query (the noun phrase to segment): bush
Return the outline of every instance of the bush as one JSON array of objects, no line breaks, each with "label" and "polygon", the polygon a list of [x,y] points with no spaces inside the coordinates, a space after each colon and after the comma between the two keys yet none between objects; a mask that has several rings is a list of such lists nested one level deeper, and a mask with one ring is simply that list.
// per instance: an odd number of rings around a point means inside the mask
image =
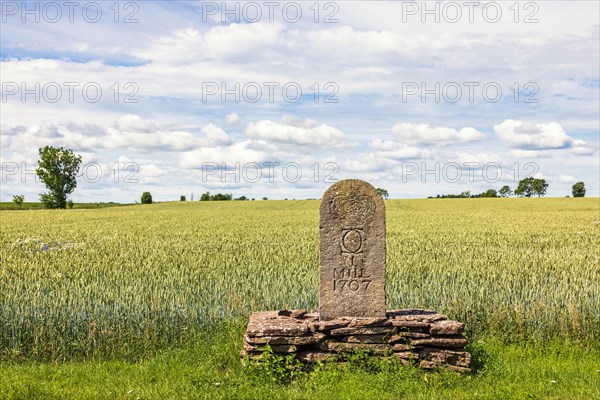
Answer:
[{"label": "bush", "polygon": [[586,192],[586,190],[584,182],[576,182],[572,187],[572,193],[573,197],[584,197]]},{"label": "bush", "polygon": [[233,197],[232,194],[223,194],[219,193],[212,195],[211,196],[210,192],[206,192],[201,195],[200,201],[225,201],[232,200]]},{"label": "bush", "polygon": [[66,206],[70,209],[72,209],[74,205],[74,202],[70,199],[69,199],[66,204]]},{"label": "bush", "polygon": [[182,202],[186,201],[186,196],[185,195],[181,195],[180,197],[180,201],[184,201]]},{"label": "bush", "polygon": [[217,201],[227,201],[232,200],[232,194],[224,194],[218,193],[213,196],[212,200]]},{"label": "bush", "polygon": [[14,195],[12,201],[19,207],[21,207],[22,206],[25,199],[25,196],[23,195]]},{"label": "bush", "polygon": [[150,192],[144,192],[141,197],[141,203],[144,204],[152,204],[152,196]]},{"label": "bush", "polygon": [[488,189],[488,190],[482,193],[481,193],[480,197],[498,197],[498,194],[496,190],[494,189]]}]

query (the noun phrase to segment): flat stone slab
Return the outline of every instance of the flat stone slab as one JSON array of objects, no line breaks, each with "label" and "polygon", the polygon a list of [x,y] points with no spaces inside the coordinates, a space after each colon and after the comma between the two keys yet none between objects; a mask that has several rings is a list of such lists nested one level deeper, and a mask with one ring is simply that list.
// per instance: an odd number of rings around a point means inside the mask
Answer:
[{"label": "flat stone slab", "polygon": [[297,319],[289,317],[268,314],[259,312],[260,313],[254,313],[250,318],[246,332],[246,336],[253,337],[276,336],[304,336],[308,335],[310,331],[307,323]]},{"label": "flat stone slab", "polygon": [[393,335],[389,338],[389,342],[393,343],[405,341],[408,339],[423,339],[432,337],[428,334],[419,332],[397,332],[399,333]]},{"label": "flat stone slab", "polygon": [[293,318],[300,318],[304,317],[307,313],[307,311],[303,309],[299,310],[282,310],[278,311],[278,315],[281,316],[285,316]]},{"label": "flat stone slab", "polygon": [[319,315],[318,313],[310,312],[312,313],[307,313],[302,316],[301,319],[311,321],[318,321],[319,319]]},{"label": "flat stone slab", "polygon": [[386,312],[386,316],[389,318],[394,318],[399,316],[412,315],[429,315],[438,314],[435,310],[423,309],[391,309]]},{"label": "flat stone slab", "polygon": [[333,336],[359,335],[367,335],[388,334],[392,334],[396,332],[396,329],[393,327],[358,327],[354,328],[348,327],[331,330],[330,334]]},{"label": "flat stone slab", "polygon": [[353,343],[345,343],[339,342],[327,341],[321,343],[318,345],[321,350],[334,352],[338,353],[347,352],[363,351],[368,353],[379,354],[383,354],[392,351],[392,346],[387,344],[375,344]]},{"label": "flat stone slab", "polygon": [[321,342],[327,337],[324,333],[315,332],[310,335],[304,336],[270,336],[254,337],[246,336],[245,339],[246,342],[251,344],[258,345],[262,344],[279,345],[287,344],[288,345],[306,345],[317,344]]},{"label": "flat stone slab", "polygon": [[434,362],[440,364],[449,364],[457,366],[466,368],[469,366],[471,359],[471,354],[466,351],[458,351],[446,349],[424,348],[418,350],[420,357],[428,361]]},{"label": "flat stone slab", "polygon": [[458,335],[463,333],[464,329],[464,323],[458,322],[457,321],[443,320],[444,321],[439,321],[432,323],[430,329],[430,333],[434,335]]},{"label": "flat stone slab", "polygon": [[397,343],[393,345],[393,351],[396,352],[400,352],[414,349],[414,346],[407,344]]},{"label": "flat stone slab", "polygon": [[406,338],[419,339],[423,339],[431,337],[431,335],[427,333],[420,332],[404,331],[400,331],[395,335],[393,336],[398,337]]},{"label": "flat stone slab", "polygon": [[[298,347],[294,345],[270,345],[271,349],[274,353],[294,353],[298,351]],[[258,353],[262,352],[266,350],[266,345],[253,345],[246,342],[244,344],[244,349],[249,353],[253,352]]]},{"label": "flat stone slab", "polygon": [[430,328],[431,324],[426,322],[419,321],[405,320],[401,320],[391,319],[390,322],[392,326],[402,328],[409,328],[427,330]]},{"label": "flat stone slab", "polygon": [[428,310],[413,309],[411,310],[397,310],[389,312],[387,314],[389,318],[399,321],[410,321],[430,323],[434,322],[448,319],[447,316]]},{"label": "flat stone slab", "polygon": [[350,343],[358,343],[379,344],[385,344],[390,343],[389,338],[390,340],[390,335],[354,335],[350,336],[345,336],[341,338],[342,341]]},{"label": "flat stone slab", "polygon": [[395,356],[398,358],[405,360],[414,360],[419,359],[419,355],[414,353],[410,351],[400,351],[398,352],[394,352],[394,356]]},{"label": "flat stone slab", "polygon": [[343,319],[337,318],[339,319],[335,319],[327,321],[320,321],[310,324],[311,329],[317,331],[331,331],[329,330],[345,327],[349,325],[351,321],[348,319]]},{"label": "flat stone slab", "polygon": [[458,347],[464,347],[467,343],[467,339],[459,334],[455,336],[450,336],[442,337],[442,336],[423,339],[415,339],[411,341],[411,344],[417,346],[421,345],[422,346],[447,347],[453,348]]},{"label": "flat stone slab", "polygon": [[355,318],[350,320],[348,327],[369,327],[386,326],[390,326],[391,322],[385,317],[379,317],[377,318]]}]

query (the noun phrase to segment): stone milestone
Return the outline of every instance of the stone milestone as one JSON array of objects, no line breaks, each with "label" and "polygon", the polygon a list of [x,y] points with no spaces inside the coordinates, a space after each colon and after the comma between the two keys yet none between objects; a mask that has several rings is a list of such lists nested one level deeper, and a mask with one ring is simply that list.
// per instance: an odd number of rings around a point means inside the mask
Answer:
[{"label": "stone milestone", "polygon": [[470,372],[471,354],[464,349],[468,341],[463,335],[464,325],[432,310],[416,309],[386,310],[385,285],[385,210],[383,200],[374,187],[360,180],[351,179],[338,182],[325,192],[320,204],[320,310],[312,312],[301,310],[256,311],[250,316],[240,355],[245,362],[264,362],[263,352],[295,357],[303,363],[309,364],[328,361],[335,362],[344,360],[344,354],[358,351],[427,369],[444,368],[459,372]]},{"label": "stone milestone", "polygon": [[385,278],[386,247],[385,242],[385,206],[382,198],[373,186],[366,182],[354,179],[340,181],[331,186],[323,195],[320,206],[320,254],[319,258],[320,278],[320,321],[326,321],[341,317],[386,317]]}]

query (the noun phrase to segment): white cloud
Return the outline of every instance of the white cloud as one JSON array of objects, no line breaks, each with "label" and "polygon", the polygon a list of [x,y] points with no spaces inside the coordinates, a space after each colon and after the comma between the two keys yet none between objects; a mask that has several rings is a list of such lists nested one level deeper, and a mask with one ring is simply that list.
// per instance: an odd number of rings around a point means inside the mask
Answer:
[{"label": "white cloud", "polygon": [[543,173],[543,172],[538,171],[533,174],[533,175],[534,178],[539,179],[543,179],[549,182],[553,182],[553,178]]},{"label": "white cloud", "polygon": [[220,165],[224,162],[227,168],[235,168],[236,163],[242,165],[250,163],[262,163],[275,160],[269,158],[267,153],[253,149],[249,147],[250,141],[245,141],[232,144],[231,146],[208,147],[202,147],[196,150],[184,152],[180,153],[179,164],[182,168],[188,168],[192,169],[199,168],[203,168],[204,163],[216,163]]},{"label": "white cloud", "polygon": [[141,116],[132,114],[127,114],[118,118],[114,125],[116,129],[120,131],[127,132],[134,132],[147,133],[157,129],[156,124],[150,122],[143,119]]},{"label": "white cloud", "polygon": [[44,145],[65,146],[78,151],[92,151],[96,149],[125,149],[139,151],[155,150],[160,151],[187,151],[202,146],[213,146],[232,143],[232,139],[223,129],[210,123],[202,128],[202,136],[182,129],[174,124],[157,123],[132,114],[127,114],[118,118],[108,127],[90,124],[82,124],[71,122],[60,122],[56,123],[44,122],[39,125],[32,125],[24,131],[22,127],[13,127],[3,126],[2,135],[3,148],[16,151],[22,148],[36,148]]},{"label": "white cloud", "polygon": [[95,146],[111,149],[127,148],[138,151],[156,150],[169,151],[183,151],[194,147],[196,140],[195,136],[189,132],[176,130],[172,130],[143,133],[138,133],[130,132],[126,134],[116,129],[109,128],[108,133],[105,137],[97,138],[86,138],[82,137],[83,143],[87,144],[88,147]]},{"label": "white cloud", "polygon": [[[591,146],[585,145],[586,146],[576,145],[568,150],[575,155],[592,155],[596,153],[597,149]],[[580,141],[575,141],[578,142]]]},{"label": "white cloud", "polygon": [[161,64],[177,64],[184,62],[215,60],[236,62],[244,60],[264,51],[270,47],[280,47],[285,45],[282,24],[259,22],[251,24],[231,24],[214,26],[205,32],[192,28],[188,28],[177,30],[168,35],[151,38],[148,46],[136,49],[132,54],[141,59],[148,59]]},{"label": "white cloud", "polygon": [[0,125],[0,135],[7,136],[14,136],[20,134],[21,134],[27,131],[26,127],[21,125],[15,126],[10,126],[5,124],[1,124],[3,125]]},{"label": "white cloud", "polygon": [[140,171],[143,177],[150,177],[154,178],[163,175],[163,170],[155,165],[156,164],[148,164],[140,166]]},{"label": "white cloud", "polygon": [[340,170],[344,172],[381,172],[391,168],[396,165],[395,161],[380,157],[371,153],[366,155],[361,154],[349,159],[340,162]]},{"label": "white cloud", "polygon": [[559,182],[564,183],[573,183],[577,182],[577,179],[575,177],[568,175],[561,174],[558,179]]},{"label": "white cloud", "polygon": [[446,127],[438,127],[427,124],[397,123],[391,128],[396,137],[409,144],[448,145],[459,143],[469,142],[481,140],[485,137],[482,133],[471,127],[465,127],[458,131],[452,128]]},{"label": "white cloud", "polygon": [[456,152],[456,156],[451,160],[467,166],[471,165],[475,168],[480,168],[484,167],[487,163],[498,163],[502,160],[497,154],[485,153]]},{"label": "white cloud", "polygon": [[523,159],[540,158],[546,158],[550,157],[550,155],[547,151],[532,150],[512,149],[514,150],[509,150],[507,154],[511,157]]},{"label": "white cloud", "polygon": [[206,135],[205,136],[211,144],[227,144],[232,142],[233,140],[224,130],[216,126],[211,123],[202,128],[202,132]]},{"label": "white cloud", "polygon": [[288,114],[286,114],[281,118],[281,122],[286,125],[292,126],[309,129],[317,127],[319,125],[317,121],[313,119],[309,118],[298,118]]},{"label": "white cloud", "polygon": [[241,120],[240,116],[236,113],[230,113],[226,115],[225,120],[226,124],[231,125],[235,125],[241,122]]},{"label": "white cloud", "polygon": [[567,135],[559,123],[554,122],[535,124],[531,124],[509,119],[493,127],[497,136],[511,147],[526,149],[559,149],[571,147],[575,144],[582,145],[586,142],[575,140]]},{"label": "white cloud", "polygon": [[252,138],[289,144],[313,146],[337,146],[346,145],[343,142],[344,136],[343,132],[331,126],[324,124],[317,125],[312,123],[307,122],[305,126],[312,126],[306,127],[291,125],[288,117],[288,124],[284,123],[278,123],[268,120],[261,120],[247,125],[245,132],[248,137]]},{"label": "white cloud", "polygon": [[379,142],[376,140],[371,143],[374,148],[381,148],[382,150],[375,153],[375,156],[392,160],[402,160],[417,159],[428,158],[432,155],[432,151],[413,146],[409,146],[404,144],[393,142]]}]

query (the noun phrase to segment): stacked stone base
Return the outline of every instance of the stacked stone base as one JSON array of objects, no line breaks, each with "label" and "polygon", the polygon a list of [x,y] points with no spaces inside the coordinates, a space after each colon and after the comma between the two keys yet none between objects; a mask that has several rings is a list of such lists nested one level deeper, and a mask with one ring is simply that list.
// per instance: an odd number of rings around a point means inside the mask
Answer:
[{"label": "stacked stone base", "polygon": [[395,357],[405,364],[412,364],[429,369],[442,367],[460,372],[470,372],[469,367],[471,356],[464,348],[468,341],[463,335],[464,323],[450,320],[444,315],[428,310],[411,309],[409,310],[389,310],[383,318],[353,318],[347,317],[326,321],[320,321],[318,313],[308,313],[304,310],[289,310],[256,312],[251,315],[244,339],[244,350],[240,353],[241,357],[260,360],[260,356],[268,343],[273,353],[284,355],[294,354],[298,360],[309,364],[321,361],[337,361],[341,353],[348,353],[359,351],[375,355]]}]

